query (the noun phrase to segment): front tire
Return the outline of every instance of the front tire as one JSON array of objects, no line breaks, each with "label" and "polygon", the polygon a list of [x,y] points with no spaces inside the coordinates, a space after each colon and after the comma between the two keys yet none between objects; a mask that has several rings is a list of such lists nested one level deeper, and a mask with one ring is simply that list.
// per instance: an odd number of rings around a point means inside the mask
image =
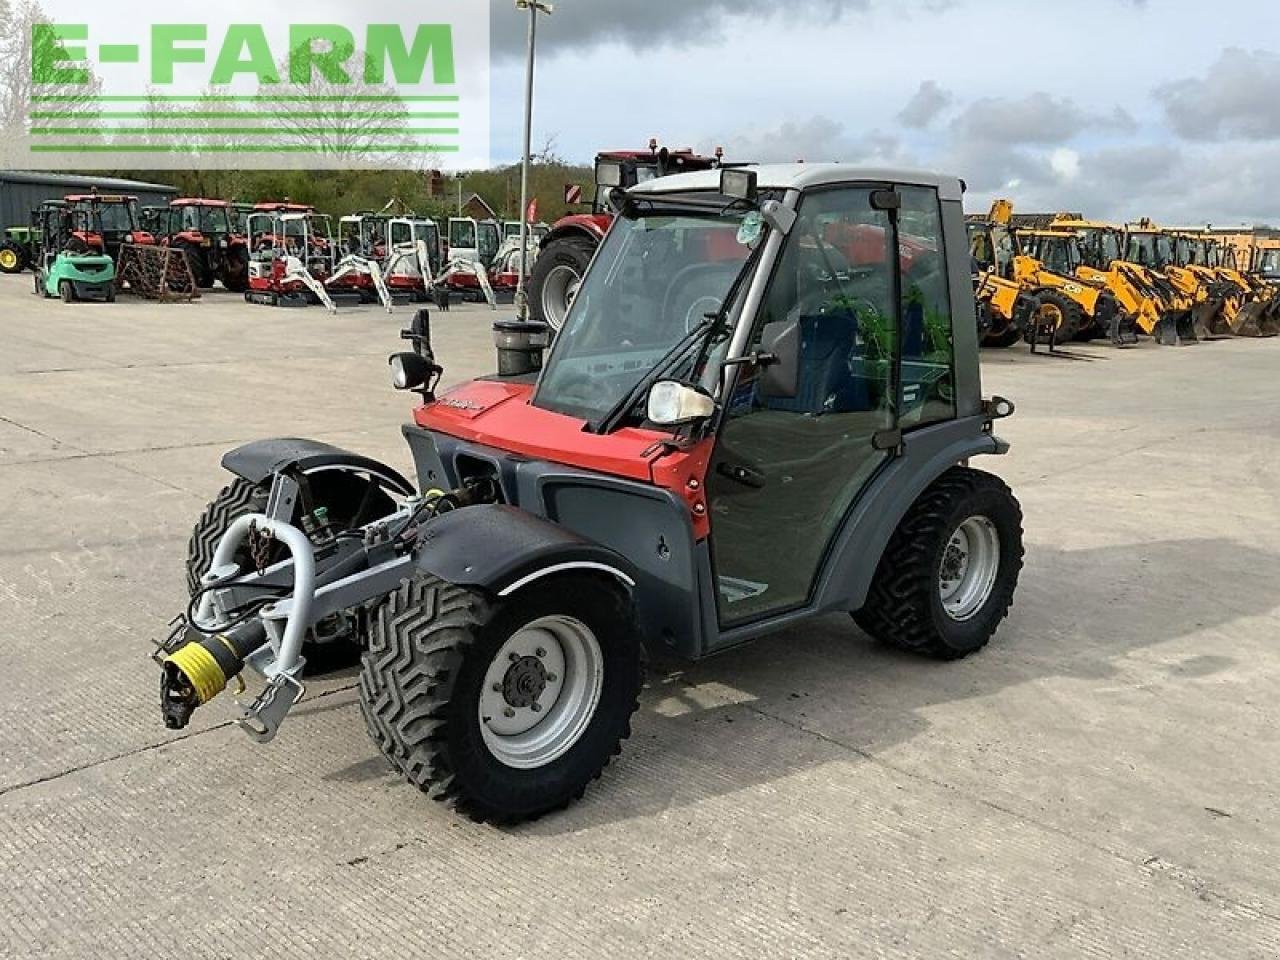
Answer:
[{"label": "front tire", "polygon": [[[238,476],[210,502],[194,527],[188,545],[186,572],[189,594],[194,595],[201,587],[203,577],[211,567],[217,546],[232,523],[241,516],[265,512],[270,491],[268,484],[255,484]],[[395,504],[381,488],[370,489],[371,482],[351,474],[328,473],[309,477],[316,506],[327,508],[332,529],[338,532],[361,526],[394,512]],[[340,648],[348,648],[359,639],[356,623],[344,613],[319,622],[308,634],[307,643],[312,658],[322,667],[329,661],[318,656],[319,648],[336,645]],[[234,557],[244,571],[252,566],[247,546],[243,545]],[[279,546],[269,559],[273,563],[286,558],[287,550]],[[296,509],[291,522],[297,524],[298,518]]]},{"label": "front tire", "polygon": [[528,296],[530,316],[533,321],[546,323],[556,334],[562,328],[573,299],[598,246],[598,242],[585,236],[569,235],[551,242],[539,253],[530,275]]},{"label": "front tire", "polygon": [[63,280],[59,282],[58,288],[62,301],[66,304],[71,304],[76,302],[75,288],[72,282],[68,280]]},{"label": "front tire", "polygon": [[909,651],[945,660],[961,659],[986,646],[1011,607],[1023,561],[1022,514],[1018,502],[1001,479],[983,472],[956,466],[943,475],[916,501],[899,525],[882,555],[864,608],[853,615],[858,625],[875,639]]},{"label": "front tire", "polygon": [[642,682],[642,645],[630,597],[614,583],[592,576],[563,576],[535,584],[502,601],[428,576],[419,576],[388,597],[374,613],[360,678],[360,702],[370,735],[386,759],[412,783],[437,800],[448,802],[477,821],[507,824],[533,819],[579,799],[628,737]]}]

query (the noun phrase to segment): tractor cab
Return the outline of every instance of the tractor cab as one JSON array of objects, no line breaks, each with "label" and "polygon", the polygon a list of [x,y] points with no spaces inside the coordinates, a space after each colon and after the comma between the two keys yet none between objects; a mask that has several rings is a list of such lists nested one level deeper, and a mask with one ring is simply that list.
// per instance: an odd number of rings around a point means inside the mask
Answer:
[{"label": "tractor cab", "polygon": [[614,188],[628,189],[663,177],[684,173],[716,169],[722,163],[723,151],[718,149],[713,157],[700,156],[691,149],[672,150],[665,147],[659,148],[657,139],[651,139],[648,151],[609,151],[599,153],[594,160],[596,196],[592,211],[599,213],[609,211],[608,196]]},{"label": "tractor cab", "polygon": [[1075,233],[1069,231],[1048,229],[1018,230],[1018,239],[1024,253],[1037,259],[1050,271],[1066,276],[1074,276],[1079,268],[1085,263],[1079,239]]},{"label": "tractor cab", "polygon": [[104,252],[118,263],[121,245],[128,244],[150,246],[156,243],[154,235],[142,228],[137,198],[128,196],[92,194],[66,196],[65,201],[72,212],[83,221],[94,225]]},{"label": "tractor cab", "polygon": [[1259,245],[1253,252],[1250,272],[1268,281],[1280,280],[1280,247],[1274,246],[1263,246]]},{"label": "tractor cab", "polygon": [[1175,249],[1173,239],[1169,234],[1157,228],[1149,221],[1140,221],[1134,224],[1127,225],[1125,231],[1125,260],[1137,264],[1150,270],[1159,272],[1176,265]]},{"label": "tractor cab", "polygon": [[187,258],[197,285],[209,289],[219,280],[229,291],[242,292],[247,288],[249,253],[248,243],[232,220],[230,205],[223,200],[184,198],[173,201],[168,209],[161,240],[164,245],[182,251]]},{"label": "tractor cab", "polygon": [[391,218],[386,216],[366,211],[342,217],[339,221],[341,256],[356,256],[380,262],[387,258],[388,230]]},{"label": "tractor cab", "polygon": [[150,205],[141,207],[139,211],[139,223],[142,230],[155,236],[161,236],[167,233],[167,223],[169,207]]}]

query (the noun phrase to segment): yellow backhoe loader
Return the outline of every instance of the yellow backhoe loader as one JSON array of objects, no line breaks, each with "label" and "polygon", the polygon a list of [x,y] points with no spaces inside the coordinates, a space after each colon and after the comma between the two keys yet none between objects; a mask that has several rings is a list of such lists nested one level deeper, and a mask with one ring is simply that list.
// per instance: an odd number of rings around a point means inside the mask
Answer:
[{"label": "yellow backhoe loader", "polygon": [[[1105,290],[1050,269],[1041,261],[1023,252],[1018,243],[1017,233],[1012,229],[1013,205],[1009,200],[996,200],[986,217],[970,217],[968,223],[971,253],[981,266],[994,272],[1001,279],[1014,282],[1032,302],[1033,312],[1022,332],[1025,339],[1033,343],[1045,336],[1051,346],[1068,342],[1100,325],[1106,330],[1110,322],[1108,307],[1114,305],[1109,296],[1104,299]],[[986,262],[979,254],[987,251],[994,255]]]}]

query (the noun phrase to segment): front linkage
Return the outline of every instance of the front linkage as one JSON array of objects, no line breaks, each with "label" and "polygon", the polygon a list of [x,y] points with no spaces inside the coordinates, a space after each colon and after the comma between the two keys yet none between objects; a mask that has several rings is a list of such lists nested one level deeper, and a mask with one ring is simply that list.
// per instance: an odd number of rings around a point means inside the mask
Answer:
[{"label": "front linkage", "polygon": [[[245,515],[235,519],[218,544],[212,564],[184,614],[174,621],[168,638],[158,646],[155,657],[162,666],[161,705],[166,727],[184,729],[196,708],[209,702],[236,680],[243,694],[242,672],[247,665],[264,678],[267,685],[250,704],[241,703],[237,724],[259,743],[272,741],[289,711],[303,696],[304,643],[319,623],[385,597],[416,575],[424,528],[431,519],[461,507],[498,501],[490,481],[479,481],[452,493],[437,491],[408,498],[398,512],[356,530],[334,533],[327,525],[323,506],[303,518],[309,533],[289,523],[301,493],[299,481],[286,472],[274,476],[266,513]],[[246,545],[256,569],[246,572],[234,558]],[[266,561],[278,545],[288,551],[289,559],[268,566]]]}]

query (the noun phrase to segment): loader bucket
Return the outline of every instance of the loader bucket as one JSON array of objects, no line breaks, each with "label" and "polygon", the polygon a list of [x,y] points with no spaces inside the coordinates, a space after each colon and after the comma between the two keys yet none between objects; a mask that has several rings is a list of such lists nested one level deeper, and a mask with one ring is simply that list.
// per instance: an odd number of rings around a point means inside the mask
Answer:
[{"label": "loader bucket", "polygon": [[1234,336],[1253,338],[1266,338],[1280,335],[1280,324],[1273,311],[1269,309],[1271,303],[1254,301],[1244,305],[1231,325],[1231,332]]},{"label": "loader bucket", "polygon": [[1196,331],[1192,311],[1172,311],[1162,314],[1155,333],[1157,342],[1164,346],[1174,346],[1198,342],[1199,338]]},{"label": "loader bucket", "polygon": [[1231,336],[1232,332],[1224,317],[1224,302],[1215,298],[1197,305],[1191,312],[1191,321],[1195,334],[1195,338],[1201,340],[1222,339]]}]

